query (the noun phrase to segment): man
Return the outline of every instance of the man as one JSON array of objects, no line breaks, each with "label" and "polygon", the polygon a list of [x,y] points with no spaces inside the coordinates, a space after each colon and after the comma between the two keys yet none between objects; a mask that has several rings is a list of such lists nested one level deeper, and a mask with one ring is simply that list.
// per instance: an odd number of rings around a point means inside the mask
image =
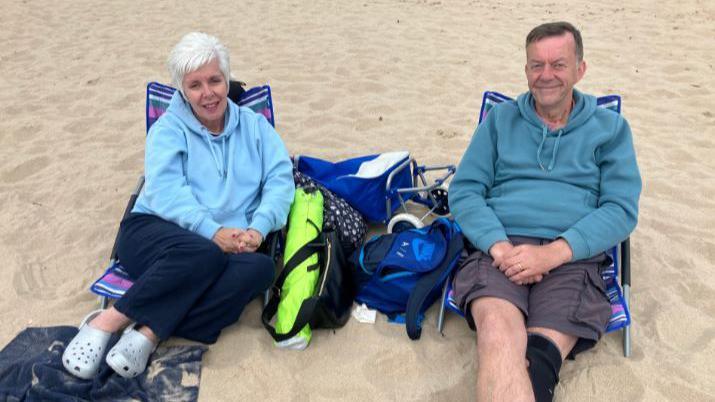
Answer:
[{"label": "man", "polygon": [[628,124],[619,114],[597,107],[595,97],[578,92],[574,87],[586,71],[580,32],[567,22],[543,24],[533,29],[526,38],[526,74],[529,90],[515,101],[502,103],[493,108],[474,134],[448,190],[451,211],[467,238],[477,248],[460,267],[454,279],[455,297],[472,327],[476,326],[478,359],[477,394],[479,400],[540,401],[551,400],[563,359],[592,347],[604,332],[610,315],[610,307],[599,272],[610,263],[604,251],[626,238],[636,225],[641,182]]}]

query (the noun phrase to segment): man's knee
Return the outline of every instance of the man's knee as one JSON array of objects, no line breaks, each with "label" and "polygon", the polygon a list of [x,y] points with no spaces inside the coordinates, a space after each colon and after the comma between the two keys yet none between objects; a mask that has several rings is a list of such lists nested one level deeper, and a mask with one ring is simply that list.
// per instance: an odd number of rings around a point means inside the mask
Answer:
[{"label": "man's knee", "polygon": [[530,333],[528,337],[526,353],[526,357],[529,362],[528,370],[535,398],[537,402],[552,401],[555,387],[559,380],[558,376],[562,363],[561,353],[557,346],[549,339],[539,334],[534,333]]},{"label": "man's knee", "polygon": [[526,332],[523,314],[518,308],[509,302],[498,298],[485,297],[477,299],[472,303],[471,310],[476,326],[477,334],[479,343],[495,346],[501,344],[508,346],[515,346],[515,342],[520,341],[526,342]]}]

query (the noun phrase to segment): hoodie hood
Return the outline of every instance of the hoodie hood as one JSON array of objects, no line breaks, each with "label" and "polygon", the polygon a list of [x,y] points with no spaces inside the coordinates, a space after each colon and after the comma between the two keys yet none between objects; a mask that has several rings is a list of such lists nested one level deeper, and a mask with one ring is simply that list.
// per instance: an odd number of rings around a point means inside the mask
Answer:
[{"label": "hoodie hood", "polygon": [[227,148],[226,143],[231,135],[238,130],[240,120],[238,108],[230,99],[227,99],[223,130],[218,135],[214,135],[197,119],[192,110],[190,103],[186,101],[179,91],[175,91],[172,97],[166,113],[178,119],[191,133],[200,136],[211,152],[212,158],[217,170],[217,174],[225,178],[228,170],[227,165]]},{"label": "hoodie hood", "polygon": [[[595,112],[597,108],[596,98],[573,89],[574,106],[570,114],[566,125],[554,131],[549,131],[548,127],[540,118],[537,114],[535,108],[533,95],[529,92],[521,94],[517,99],[518,110],[522,117],[538,130],[540,134],[540,140],[536,155],[536,160],[542,170],[551,171],[555,165],[561,137],[568,134],[584,124]],[[548,137],[556,138],[550,157],[541,155]]]}]

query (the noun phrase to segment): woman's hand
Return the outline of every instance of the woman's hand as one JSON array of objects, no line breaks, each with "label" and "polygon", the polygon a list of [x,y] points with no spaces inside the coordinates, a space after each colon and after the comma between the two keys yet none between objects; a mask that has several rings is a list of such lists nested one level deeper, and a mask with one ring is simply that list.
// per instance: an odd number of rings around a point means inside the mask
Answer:
[{"label": "woman's hand", "polygon": [[263,236],[256,229],[249,228],[241,233],[237,238],[238,242],[238,252],[255,252],[260,246],[263,240]]},{"label": "woman's hand", "polygon": [[212,240],[219,246],[224,253],[229,253],[233,254],[247,252],[255,252],[260,246],[263,240],[263,236],[257,230],[249,228],[250,229],[245,230],[233,228],[220,228],[215,234]]},{"label": "woman's hand", "polygon": [[238,239],[244,231],[239,229],[231,228],[224,228],[222,227],[214,234],[213,241],[215,243],[219,246],[224,253],[239,253],[239,243]]}]

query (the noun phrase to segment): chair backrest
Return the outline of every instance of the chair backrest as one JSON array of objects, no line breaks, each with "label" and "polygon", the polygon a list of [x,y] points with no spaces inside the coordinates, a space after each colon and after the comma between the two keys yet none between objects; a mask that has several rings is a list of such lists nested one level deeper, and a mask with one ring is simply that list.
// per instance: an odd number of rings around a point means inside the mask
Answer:
[{"label": "chair backrest", "polygon": [[[168,108],[171,99],[176,89],[170,86],[151,81],[147,86],[146,97],[146,128],[148,133],[150,128]],[[238,105],[251,108],[254,112],[263,114],[271,125],[275,126],[273,106],[270,87],[267,85],[252,88],[245,91],[238,96]]]},{"label": "chair backrest", "polygon": [[[492,91],[486,91],[484,94],[479,116],[479,123],[481,123],[491,109],[496,105],[505,101],[510,101],[515,99],[498,92]],[[597,106],[608,109],[620,114],[621,110],[621,97],[618,95],[605,95],[597,98]]]}]

